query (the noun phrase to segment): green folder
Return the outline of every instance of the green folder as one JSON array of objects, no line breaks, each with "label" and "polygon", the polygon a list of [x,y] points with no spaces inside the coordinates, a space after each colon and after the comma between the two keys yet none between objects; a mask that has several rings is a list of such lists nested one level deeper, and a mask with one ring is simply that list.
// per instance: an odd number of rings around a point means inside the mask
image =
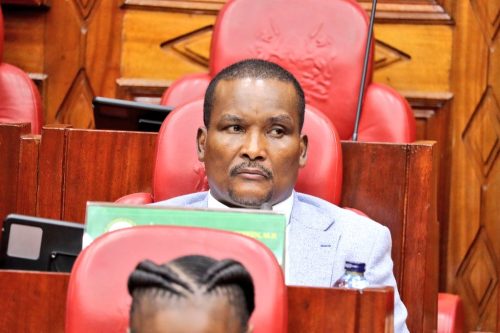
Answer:
[{"label": "green folder", "polygon": [[241,209],[222,210],[218,209],[196,209],[148,206],[137,206],[95,202],[88,202],[86,216],[86,236],[94,239],[106,232],[122,228],[140,225],[168,225],[201,227],[225,230],[240,233],[258,240],[265,244],[274,254],[281,267],[284,263],[286,219],[285,215],[268,211]]}]

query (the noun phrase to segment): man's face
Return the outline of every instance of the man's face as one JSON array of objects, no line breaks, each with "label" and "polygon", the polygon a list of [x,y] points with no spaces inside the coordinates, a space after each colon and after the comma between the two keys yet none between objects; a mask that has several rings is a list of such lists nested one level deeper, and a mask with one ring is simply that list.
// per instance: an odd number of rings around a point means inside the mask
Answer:
[{"label": "man's face", "polygon": [[221,80],[216,87],[210,122],[207,129],[200,129],[197,134],[199,160],[205,163],[208,182],[213,195],[218,200],[230,206],[258,208],[265,202],[273,205],[287,198],[291,193],[296,182],[299,168],[304,166],[306,161],[307,138],[300,134],[296,92],[292,84],[272,79],[243,78],[232,80]]}]

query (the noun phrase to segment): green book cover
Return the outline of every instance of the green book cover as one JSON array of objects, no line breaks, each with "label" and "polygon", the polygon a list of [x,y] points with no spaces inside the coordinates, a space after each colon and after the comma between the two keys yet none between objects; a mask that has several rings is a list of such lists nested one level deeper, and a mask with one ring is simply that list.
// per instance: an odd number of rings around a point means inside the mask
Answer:
[{"label": "green book cover", "polygon": [[91,241],[106,232],[126,227],[141,225],[168,225],[201,227],[225,230],[240,233],[258,240],[265,244],[274,254],[279,264],[283,267],[284,260],[286,219],[284,215],[267,211],[240,209],[223,210],[215,209],[195,209],[149,206],[137,206],[95,202],[88,202],[86,213],[86,237],[90,236]]}]

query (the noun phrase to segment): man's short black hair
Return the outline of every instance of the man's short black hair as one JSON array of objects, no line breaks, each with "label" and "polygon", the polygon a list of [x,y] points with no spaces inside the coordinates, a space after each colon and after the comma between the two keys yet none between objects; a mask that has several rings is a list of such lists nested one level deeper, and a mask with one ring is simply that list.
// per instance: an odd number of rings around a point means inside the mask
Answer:
[{"label": "man's short black hair", "polygon": [[232,80],[245,78],[264,79],[272,79],[290,83],[294,86],[297,96],[297,109],[299,117],[299,129],[302,130],[304,120],[305,104],[305,99],[303,90],[296,78],[288,71],[275,63],[259,59],[248,59],[236,63],[224,69],[215,76],[211,81],[205,93],[204,106],[204,113],[203,117],[205,127],[208,127],[214,102],[215,91],[219,81],[224,80]]},{"label": "man's short black hair", "polygon": [[248,328],[248,321],[255,307],[253,279],[250,274],[242,264],[237,261],[230,259],[216,260],[209,257],[198,255],[180,257],[163,265],[158,265],[151,261],[147,260],[140,262],[130,276],[128,282],[128,290],[133,299],[130,311],[130,317],[132,321],[132,315],[145,299],[159,297],[167,299],[176,297],[181,298],[194,297],[197,291],[207,295],[216,294],[225,295],[239,319],[241,324],[241,332],[246,332]]}]

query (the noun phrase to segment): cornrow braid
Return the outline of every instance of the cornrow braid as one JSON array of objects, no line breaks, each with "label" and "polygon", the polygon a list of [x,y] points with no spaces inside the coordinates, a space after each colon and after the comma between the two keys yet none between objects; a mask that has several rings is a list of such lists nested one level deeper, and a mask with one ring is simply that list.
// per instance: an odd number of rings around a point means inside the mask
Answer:
[{"label": "cornrow braid", "polygon": [[208,292],[224,286],[236,285],[240,286],[244,294],[246,302],[247,312],[251,314],[253,311],[255,306],[254,301],[254,297],[253,282],[251,277],[247,270],[243,267],[241,263],[231,259],[224,259],[214,264],[206,273],[201,280]]},{"label": "cornrow braid", "polygon": [[129,276],[128,287],[129,293],[133,298],[130,313],[130,318],[142,300],[147,297],[167,297],[172,294],[182,297],[197,297],[196,295],[212,294],[220,291],[222,297],[227,297],[228,301],[232,306],[241,323],[241,331],[245,332],[248,327],[248,320],[255,307],[254,296],[254,288],[251,276],[242,264],[232,259],[226,259],[218,261],[209,257],[197,255],[191,255],[178,258],[163,265],[158,265],[148,260],[143,261],[137,265],[136,270]]},{"label": "cornrow braid", "polygon": [[155,288],[170,292],[171,293],[178,296],[187,296],[185,292],[193,293],[193,290],[188,283],[182,280],[179,275],[168,266],[162,265],[158,265],[149,260],[145,260],[140,262],[130,276],[128,282],[128,291],[132,296],[136,289],[142,289]]}]

